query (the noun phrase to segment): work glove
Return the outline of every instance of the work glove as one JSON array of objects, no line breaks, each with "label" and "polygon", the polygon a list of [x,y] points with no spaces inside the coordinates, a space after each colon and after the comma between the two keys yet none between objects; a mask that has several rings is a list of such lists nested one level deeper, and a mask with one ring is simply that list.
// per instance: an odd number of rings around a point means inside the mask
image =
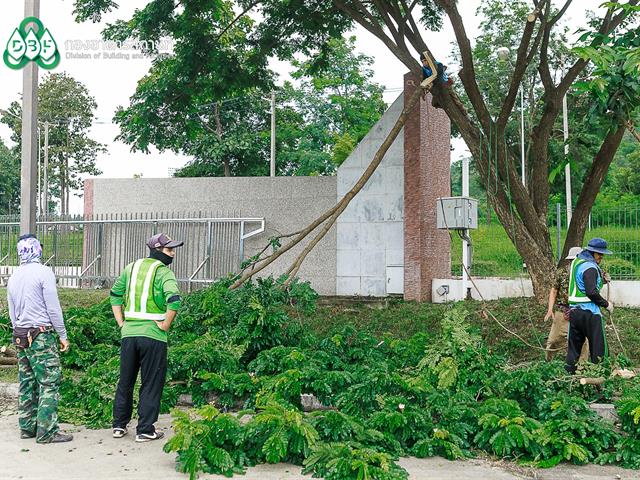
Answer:
[{"label": "work glove", "polygon": [[604,272],[603,275],[603,279],[604,283],[610,283],[611,281],[611,277],[609,273],[608,272]]},{"label": "work glove", "polygon": [[612,314],[614,309],[614,305],[613,302],[609,301],[608,304],[609,305],[605,308],[610,312],[608,313]]}]

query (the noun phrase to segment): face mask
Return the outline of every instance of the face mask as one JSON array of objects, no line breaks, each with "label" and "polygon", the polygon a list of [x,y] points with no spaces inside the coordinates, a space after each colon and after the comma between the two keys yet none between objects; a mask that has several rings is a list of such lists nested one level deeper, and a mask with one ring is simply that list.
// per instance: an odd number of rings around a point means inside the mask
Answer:
[{"label": "face mask", "polygon": [[161,261],[164,265],[168,266],[173,262],[174,258],[167,255],[159,250],[154,249],[150,251],[150,253],[149,258],[150,258]]}]

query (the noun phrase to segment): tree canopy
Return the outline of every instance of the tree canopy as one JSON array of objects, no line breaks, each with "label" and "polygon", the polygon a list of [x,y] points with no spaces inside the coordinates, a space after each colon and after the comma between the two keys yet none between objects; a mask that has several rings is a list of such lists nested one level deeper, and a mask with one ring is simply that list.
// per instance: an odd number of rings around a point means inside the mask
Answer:
[{"label": "tree canopy", "polygon": [[[247,35],[247,44],[259,58],[275,57],[291,61],[296,54],[313,55],[313,64],[319,66],[328,61],[328,46],[331,39],[341,37],[358,24],[378,38],[385,48],[418,77],[421,73],[417,52],[426,52],[433,57],[424,37],[424,30],[439,30],[446,17],[453,28],[460,61],[459,81],[461,90],[436,83],[431,91],[435,104],[444,109],[471,152],[483,183],[495,185],[489,192],[491,202],[501,222],[529,268],[536,293],[542,298],[548,287],[548,273],[554,263],[547,218],[551,188],[549,176],[554,167],[550,146],[562,108],[562,100],[578,81],[590,81],[600,77],[609,86],[621,85],[599,68],[599,55],[607,55],[607,48],[617,49],[625,41],[628,48],[619,50],[620,56],[609,60],[624,86],[624,95],[605,88],[600,100],[607,104],[623,103],[623,108],[595,110],[590,122],[595,133],[593,154],[587,162],[583,182],[568,231],[564,248],[581,243],[590,211],[625,132],[627,122],[637,103],[638,60],[636,43],[638,0],[606,2],[606,9],[586,25],[573,56],[564,57],[560,64],[553,54],[554,39],[562,38],[563,29],[561,21],[574,2],[566,0],[557,5],[551,0],[530,0],[512,20],[511,64],[505,68],[504,90],[492,106],[480,86],[479,63],[456,0],[397,0],[364,2],[360,0],[292,0],[184,1],[154,0],[143,9],[147,16],[161,7],[179,17],[194,8],[205,10],[216,19],[225,8],[239,12],[230,23],[217,29],[218,39],[250,18],[255,18],[255,25]],[[521,86],[530,88],[535,84],[534,93],[528,100],[537,113],[530,118],[528,167],[531,189],[520,183],[519,152],[507,133]],[[99,19],[102,13],[115,7],[113,2],[100,0],[75,0],[79,19]],[[203,72],[191,69],[184,82],[195,82]],[[485,3],[500,7],[500,1]],[[593,102],[586,91],[580,93]]]},{"label": "tree canopy", "polygon": [[[82,185],[82,175],[97,175],[101,173],[96,166],[97,153],[104,151],[104,145],[90,138],[89,132],[97,105],[85,85],[63,72],[50,74],[44,77],[38,88],[39,116],[39,124],[41,139],[41,147],[40,158],[44,158],[44,124],[49,123],[49,190],[50,198],[59,198],[61,214],[67,214],[69,210],[69,196],[71,191],[80,189]],[[12,129],[11,139],[16,143],[19,151],[21,143],[21,103],[14,100],[0,120]]]}]

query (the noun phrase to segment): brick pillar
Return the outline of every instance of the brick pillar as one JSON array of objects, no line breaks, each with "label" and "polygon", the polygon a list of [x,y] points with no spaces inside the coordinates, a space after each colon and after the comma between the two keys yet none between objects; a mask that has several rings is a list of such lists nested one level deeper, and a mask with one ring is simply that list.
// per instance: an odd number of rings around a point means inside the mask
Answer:
[{"label": "brick pillar", "polygon": [[[450,195],[450,121],[444,110],[432,107],[430,94],[425,101],[421,99],[408,118],[404,128],[404,300],[432,301],[432,279],[437,278],[450,278],[450,238],[447,232],[436,229],[436,199]],[[406,103],[419,84],[419,79],[409,72],[404,79],[404,97]]]}]

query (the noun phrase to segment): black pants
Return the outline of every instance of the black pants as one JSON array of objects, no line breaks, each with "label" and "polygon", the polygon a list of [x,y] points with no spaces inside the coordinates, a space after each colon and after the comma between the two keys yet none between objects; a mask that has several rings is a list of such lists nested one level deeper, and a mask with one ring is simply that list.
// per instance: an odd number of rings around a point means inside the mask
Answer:
[{"label": "black pants", "polygon": [[161,398],[167,371],[167,343],[145,337],[127,337],[122,339],[120,355],[120,376],[116,392],[113,409],[113,427],[125,428],[132,416],[134,387],[139,370],[141,375],[141,385],[139,396],[137,434],[151,434],[155,432],[154,424],[158,419]]},{"label": "black pants", "polygon": [[568,353],[566,363],[566,368],[569,373],[575,373],[576,369],[576,365],[585,341],[588,340],[590,351],[590,359],[592,363],[597,363],[603,359],[608,353],[605,335],[603,318],[599,315],[595,315],[591,311],[575,308],[570,310],[569,322],[568,345]]}]

